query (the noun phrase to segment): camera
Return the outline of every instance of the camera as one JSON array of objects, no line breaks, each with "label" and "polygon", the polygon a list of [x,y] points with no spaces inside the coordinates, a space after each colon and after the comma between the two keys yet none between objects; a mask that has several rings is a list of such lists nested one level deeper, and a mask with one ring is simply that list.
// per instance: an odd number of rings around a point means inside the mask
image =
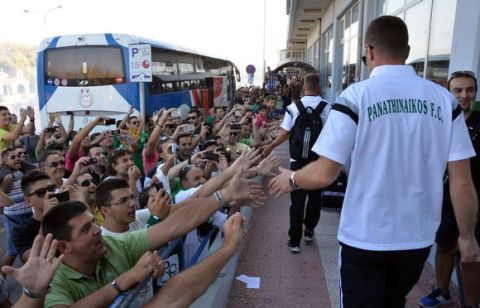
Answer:
[{"label": "camera", "polygon": [[90,157],[86,163],[84,164],[87,165],[92,165],[97,163],[97,158],[93,157]]},{"label": "camera", "polygon": [[57,198],[58,201],[61,202],[69,201],[70,200],[70,196],[68,191],[63,191],[65,192],[62,192],[50,195],[49,196],[50,199],[55,198]]},{"label": "camera", "polygon": [[203,155],[204,158],[209,160],[212,161],[218,161],[219,157],[219,155],[215,153],[208,151],[209,152],[205,152]]},{"label": "camera", "polygon": [[108,119],[106,120],[105,121],[105,125],[113,125],[117,122],[116,121],[115,119]]}]

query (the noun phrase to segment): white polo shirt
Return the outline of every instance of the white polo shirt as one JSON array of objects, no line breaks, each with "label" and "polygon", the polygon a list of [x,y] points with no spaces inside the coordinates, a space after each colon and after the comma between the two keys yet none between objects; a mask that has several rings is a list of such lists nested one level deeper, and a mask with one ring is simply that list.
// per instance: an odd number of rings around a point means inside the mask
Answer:
[{"label": "white polo shirt", "polygon": [[[287,106],[287,111],[280,126],[283,129],[289,132],[293,128],[296,119],[299,115],[299,111],[295,103],[292,103]],[[300,99],[305,108],[310,107],[314,109],[317,107],[319,103],[323,100],[321,96],[305,96]],[[327,119],[331,108],[331,104],[326,101],[328,103],[322,111],[320,115],[323,125],[325,125]],[[294,161],[293,158],[289,160]]]},{"label": "white polo shirt", "polygon": [[351,85],[339,96],[319,137],[313,148],[316,153],[342,164],[350,163],[348,183],[341,215],[338,238],[343,243],[357,248],[376,251],[418,249],[432,245],[440,222],[443,193],[443,176],[448,162],[470,158],[475,155],[463,117],[453,96],[444,88],[417,76],[411,66],[397,65],[385,65],[374,68],[369,79]]}]

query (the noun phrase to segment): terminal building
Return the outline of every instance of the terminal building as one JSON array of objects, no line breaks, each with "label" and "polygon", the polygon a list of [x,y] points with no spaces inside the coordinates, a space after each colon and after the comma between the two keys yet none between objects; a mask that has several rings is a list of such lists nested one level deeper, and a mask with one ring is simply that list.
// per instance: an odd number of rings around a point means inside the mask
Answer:
[{"label": "terminal building", "polygon": [[293,61],[302,61],[316,68],[320,74],[322,86],[322,96],[331,102],[350,84],[368,78],[369,73],[366,66],[360,63],[363,50],[363,38],[370,20],[382,15],[394,15],[403,19],[408,26],[410,38],[410,54],[406,63],[413,65],[418,75],[446,86],[449,73],[459,70],[467,70],[475,72],[477,76],[480,71],[480,1],[475,0],[311,0],[286,0],[286,10],[289,20],[286,49],[280,51],[280,65]]}]

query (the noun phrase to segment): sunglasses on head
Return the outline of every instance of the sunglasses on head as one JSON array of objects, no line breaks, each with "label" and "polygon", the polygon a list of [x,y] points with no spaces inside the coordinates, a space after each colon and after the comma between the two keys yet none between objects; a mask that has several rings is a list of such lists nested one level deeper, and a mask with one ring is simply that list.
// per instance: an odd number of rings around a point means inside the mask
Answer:
[{"label": "sunglasses on head", "polygon": [[476,82],[476,77],[474,72],[472,71],[468,71],[468,70],[466,71],[456,71],[451,74],[449,79],[448,82],[455,78],[466,77],[468,78],[469,77],[475,80]]},{"label": "sunglasses on head", "polygon": [[61,161],[58,161],[47,164],[48,167],[55,168],[61,165],[61,166],[65,166],[65,161],[63,160],[59,160]]},{"label": "sunglasses on head", "polygon": [[40,198],[43,198],[48,190],[48,192],[54,192],[56,188],[56,186],[52,184],[47,186],[48,187],[40,188],[34,191],[27,195],[29,197],[34,195],[34,194]]}]

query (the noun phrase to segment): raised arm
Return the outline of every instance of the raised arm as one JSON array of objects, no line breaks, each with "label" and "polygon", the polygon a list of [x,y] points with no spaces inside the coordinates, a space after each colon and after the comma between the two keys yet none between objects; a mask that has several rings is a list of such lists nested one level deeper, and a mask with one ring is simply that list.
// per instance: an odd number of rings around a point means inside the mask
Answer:
[{"label": "raised arm", "polygon": [[118,129],[124,129],[124,127],[125,127],[128,120],[131,115],[133,114],[134,110],[133,106],[131,107],[130,107],[129,111],[124,117],[120,123],[118,127]]},{"label": "raised arm", "polygon": [[27,110],[23,109],[20,109],[20,117],[17,125],[13,131],[11,132],[7,132],[3,135],[2,139],[8,141],[15,141],[19,137],[23,130],[25,121],[27,116]]},{"label": "raised arm", "polygon": [[62,123],[61,115],[59,114],[57,114],[56,117],[56,122],[58,125],[60,132],[62,140],[63,143],[67,138],[67,134],[64,127]]},{"label": "raised arm", "polygon": [[90,122],[80,130],[78,132],[73,139],[70,146],[69,151],[69,152],[72,157],[76,157],[80,148],[81,143],[83,139],[87,138],[89,134],[93,129],[96,126],[100,124],[104,124],[106,119],[106,118],[102,117],[98,117],[94,119],[94,120]]},{"label": "raised arm", "polygon": [[162,109],[159,113],[157,119],[156,117],[155,122],[154,121],[155,126],[146,144],[144,151],[144,156],[148,158],[152,156],[156,147],[157,147],[164,123],[166,121],[167,115],[166,111]]},{"label": "raised arm", "polygon": [[175,276],[166,283],[153,299],[148,302],[144,307],[188,307],[196,299],[203,294],[218,275],[221,270],[238,250],[242,239],[245,233],[243,226],[243,219],[240,213],[236,213],[229,218],[225,223],[224,228],[224,242],[221,248],[212,255],[198,264]]},{"label": "raised arm", "polygon": [[69,122],[68,128],[66,132],[67,134],[67,136],[69,136],[73,130],[74,126],[74,114],[75,113],[71,112]]},{"label": "raised arm", "polygon": [[28,106],[27,109],[27,114],[29,118],[29,121],[28,125],[22,128],[22,133],[25,134],[34,134],[35,132],[35,125],[34,120],[35,122],[35,116],[34,109],[30,106]]}]

